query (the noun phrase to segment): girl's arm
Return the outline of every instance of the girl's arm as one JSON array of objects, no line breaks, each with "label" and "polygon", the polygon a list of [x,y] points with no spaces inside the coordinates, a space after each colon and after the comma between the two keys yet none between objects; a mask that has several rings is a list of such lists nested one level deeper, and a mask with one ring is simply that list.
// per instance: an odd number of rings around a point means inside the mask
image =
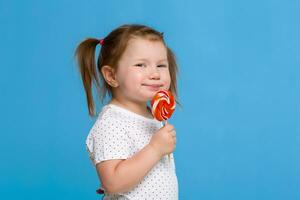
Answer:
[{"label": "girl's arm", "polygon": [[125,160],[112,160],[101,162],[97,165],[97,171],[103,187],[107,193],[119,193],[128,191],[142,181],[142,180],[148,173],[157,163],[161,158],[164,155],[172,153],[174,151],[176,144],[176,135],[174,127],[168,123],[154,134],[153,134],[150,142],[142,149],[133,156]]},{"label": "girl's arm", "polygon": [[96,168],[103,187],[107,193],[119,193],[128,191],[142,181],[142,180],[161,158],[162,156],[150,143],[132,157],[125,160],[111,160],[102,162],[97,164]]}]

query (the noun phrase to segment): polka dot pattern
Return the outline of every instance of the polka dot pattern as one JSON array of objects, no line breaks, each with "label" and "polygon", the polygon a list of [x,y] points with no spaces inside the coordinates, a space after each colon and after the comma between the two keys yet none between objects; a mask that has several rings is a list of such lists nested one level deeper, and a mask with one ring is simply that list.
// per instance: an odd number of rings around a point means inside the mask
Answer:
[{"label": "polka dot pattern", "polygon": [[[90,157],[94,165],[106,160],[117,159],[126,159],[131,157],[149,143],[153,134],[162,127],[162,123],[154,119],[147,118],[113,104],[109,104],[104,106],[95,123],[89,133],[86,140],[87,149]],[[171,160],[170,162],[167,155],[160,160],[144,178],[144,179],[131,190],[127,192],[118,194],[105,194],[103,199],[108,200],[119,200],[123,199],[138,200],[151,200],[155,199],[174,200],[178,200],[178,184],[173,154],[171,154]]]}]

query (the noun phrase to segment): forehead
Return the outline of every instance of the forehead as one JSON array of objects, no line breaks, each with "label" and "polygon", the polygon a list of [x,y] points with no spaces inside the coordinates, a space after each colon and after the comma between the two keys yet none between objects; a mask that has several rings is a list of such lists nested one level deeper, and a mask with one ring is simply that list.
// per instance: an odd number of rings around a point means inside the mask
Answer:
[{"label": "forehead", "polygon": [[165,46],[162,41],[155,41],[147,39],[139,38],[134,38],[129,40],[126,48],[124,52],[124,58],[127,58],[132,60],[137,59],[145,59],[158,60],[167,59],[167,51]]}]

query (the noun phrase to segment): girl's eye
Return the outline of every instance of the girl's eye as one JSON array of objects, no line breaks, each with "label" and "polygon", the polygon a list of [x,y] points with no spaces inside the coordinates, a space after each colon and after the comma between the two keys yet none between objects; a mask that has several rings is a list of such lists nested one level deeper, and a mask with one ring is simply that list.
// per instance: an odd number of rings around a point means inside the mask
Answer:
[{"label": "girl's eye", "polygon": [[167,65],[159,65],[156,67],[167,67]]},{"label": "girl's eye", "polygon": [[146,65],[142,63],[138,64],[137,64],[134,66],[141,67],[145,67]]}]

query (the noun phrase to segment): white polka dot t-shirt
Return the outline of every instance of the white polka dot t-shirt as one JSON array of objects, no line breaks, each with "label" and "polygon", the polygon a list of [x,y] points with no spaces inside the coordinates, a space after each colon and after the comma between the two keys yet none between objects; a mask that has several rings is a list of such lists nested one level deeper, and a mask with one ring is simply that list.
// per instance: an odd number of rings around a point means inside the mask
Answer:
[{"label": "white polka dot t-shirt", "polygon": [[[162,127],[162,123],[154,119],[147,118],[113,104],[109,104],[104,106],[95,123],[89,133],[86,140],[87,149],[90,157],[94,165],[106,160],[117,159],[126,159],[131,157],[149,143],[153,134]],[[125,193],[113,194],[108,194],[106,193],[103,199],[108,200],[118,200],[122,199],[137,200],[155,200],[159,199],[168,200],[178,200],[178,183],[175,168],[175,164],[173,154],[171,154],[171,161],[166,154],[152,169],[144,178],[144,179],[131,190]]]}]

